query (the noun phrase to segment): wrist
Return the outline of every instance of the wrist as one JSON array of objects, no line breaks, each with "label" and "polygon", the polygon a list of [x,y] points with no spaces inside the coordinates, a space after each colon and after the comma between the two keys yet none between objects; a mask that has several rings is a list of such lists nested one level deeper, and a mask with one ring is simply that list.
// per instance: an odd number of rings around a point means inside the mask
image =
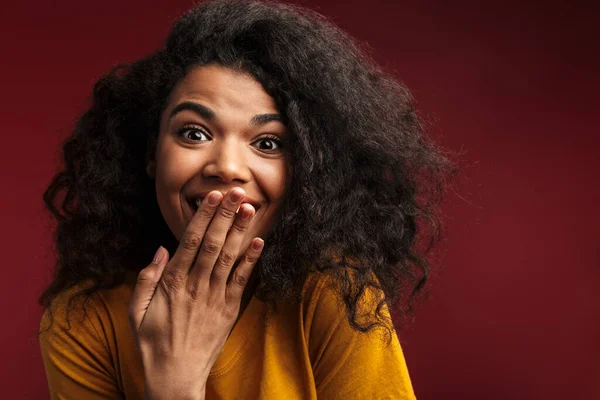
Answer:
[{"label": "wrist", "polygon": [[184,392],[180,390],[172,388],[167,389],[165,388],[151,388],[155,385],[145,385],[144,390],[144,400],[205,400],[205,386],[198,390],[191,391],[187,387]]},{"label": "wrist", "polygon": [[[154,369],[151,370],[145,369],[144,396],[144,400],[204,400],[205,398],[207,375],[194,373],[187,369],[187,373],[179,368],[173,368],[165,370],[161,368],[160,370]],[[176,374],[169,373],[169,371],[176,371]]]}]

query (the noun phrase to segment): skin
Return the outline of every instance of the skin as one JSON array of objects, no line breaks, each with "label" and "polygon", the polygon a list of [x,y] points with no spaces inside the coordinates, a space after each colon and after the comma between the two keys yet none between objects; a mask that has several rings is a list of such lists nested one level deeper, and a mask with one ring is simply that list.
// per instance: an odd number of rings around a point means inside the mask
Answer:
[{"label": "skin", "polygon": [[[275,143],[269,143],[268,135],[285,140],[285,127],[276,117],[277,112],[273,99],[249,76],[216,65],[194,68],[174,89],[161,120],[161,128],[156,155],[156,187],[159,206],[167,223],[180,243],[172,258],[163,247],[158,250],[153,262],[141,271],[129,306],[129,318],[143,364],[145,377],[145,399],[203,399],[209,372],[217,359],[240,313],[242,296],[264,245],[260,237],[268,232],[279,209],[285,189],[285,152]],[[206,193],[198,209],[195,213],[186,200],[201,193]],[[190,110],[190,104],[203,105],[203,110]]]},{"label": "skin", "polygon": [[[233,187],[242,187],[257,212],[242,248],[246,249],[252,237],[265,237],[280,207],[285,190],[286,162],[283,145],[286,135],[286,127],[281,121],[274,101],[250,75],[222,67],[212,65],[194,68],[173,89],[167,106],[162,115],[156,154],[156,191],[159,207],[166,222],[177,239],[181,237],[194,212],[187,201],[216,189],[224,194]],[[186,105],[200,105],[212,113],[212,117],[200,114]],[[261,117],[265,120],[258,124],[252,120]]]}]

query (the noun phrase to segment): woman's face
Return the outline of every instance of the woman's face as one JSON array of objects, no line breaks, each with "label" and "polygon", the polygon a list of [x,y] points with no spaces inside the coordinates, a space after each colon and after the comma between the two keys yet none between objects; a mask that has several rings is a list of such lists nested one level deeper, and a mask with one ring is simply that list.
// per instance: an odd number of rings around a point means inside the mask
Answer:
[{"label": "woman's face", "polygon": [[158,204],[166,222],[178,241],[196,210],[195,201],[206,196],[211,190],[218,190],[224,194],[234,187],[242,187],[246,193],[245,202],[252,204],[256,212],[240,254],[246,249],[253,237],[266,237],[279,210],[285,190],[286,174],[286,158],[282,143],[285,139],[286,129],[273,99],[252,76],[220,66],[210,65],[193,68],[173,89],[166,108],[161,116],[160,131],[155,157],[156,165],[155,179]]}]

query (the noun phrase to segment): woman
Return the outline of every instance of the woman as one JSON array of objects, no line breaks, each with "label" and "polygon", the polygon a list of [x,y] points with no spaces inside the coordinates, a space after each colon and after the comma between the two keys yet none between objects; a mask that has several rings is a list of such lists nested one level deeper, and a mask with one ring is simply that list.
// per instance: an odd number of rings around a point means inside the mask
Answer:
[{"label": "woman", "polygon": [[43,197],[58,222],[55,240],[58,252],[56,276],[39,301],[47,310],[41,322],[40,342],[52,398],[203,399],[338,399],[414,398],[406,365],[387,306],[402,310],[423,285],[429,268],[423,256],[424,245],[436,232],[434,201],[450,164],[423,135],[407,89],[379,70],[348,36],[311,11],[279,4],[225,0],[205,3],[185,14],[174,26],[163,49],[135,63],[115,69],[96,84],[91,105],[63,147],[65,169],[56,175]]}]

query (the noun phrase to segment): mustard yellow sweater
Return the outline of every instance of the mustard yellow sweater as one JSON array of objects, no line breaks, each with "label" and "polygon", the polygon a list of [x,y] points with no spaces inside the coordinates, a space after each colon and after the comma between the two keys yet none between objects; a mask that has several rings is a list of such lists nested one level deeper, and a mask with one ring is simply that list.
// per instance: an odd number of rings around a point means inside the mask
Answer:
[{"label": "mustard yellow sweater", "polygon": [[[206,399],[273,399],[277,400],[348,399],[415,399],[402,350],[395,332],[389,345],[381,330],[374,330],[367,334],[357,332],[349,326],[345,312],[323,276],[314,275],[308,279],[303,292],[303,301],[296,305],[279,305],[276,314],[266,321],[263,316],[268,306],[255,298],[252,299],[233,330],[211,372],[207,382]],[[125,283],[113,289],[96,292],[86,305],[86,316],[79,308],[69,313],[70,330],[63,330],[67,325],[65,311],[66,301],[71,291],[59,295],[53,304],[54,322],[51,329],[40,336],[40,344],[52,399],[143,399],[144,377],[141,362],[128,321],[128,305],[137,277],[132,274]],[[42,330],[48,327],[48,311],[39,323]]]}]

